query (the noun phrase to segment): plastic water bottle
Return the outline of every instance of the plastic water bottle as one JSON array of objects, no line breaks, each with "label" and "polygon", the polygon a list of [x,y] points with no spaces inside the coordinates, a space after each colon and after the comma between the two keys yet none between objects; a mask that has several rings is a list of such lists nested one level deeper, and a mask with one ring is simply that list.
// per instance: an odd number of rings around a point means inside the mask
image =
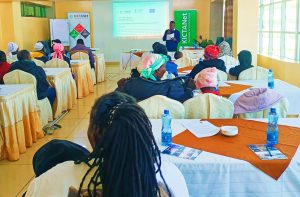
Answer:
[{"label": "plastic water bottle", "polygon": [[278,116],[275,108],[271,108],[271,110],[268,116],[268,121],[267,138],[267,146],[272,146],[278,144]]},{"label": "plastic water bottle", "polygon": [[268,73],[268,86],[270,89],[274,89],[274,75],[271,69],[270,69]]},{"label": "plastic water bottle", "polygon": [[172,144],[172,133],[171,124],[172,118],[170,114],[170,111],[168,110],[164,110],[164,114],[162,116],[162,129],[161,133],[162,137],[162,144],[163,146],[167,146],[171,144]]},{"label": "plastic water bottle", "polygon": [[167,79],[172,79],[173,78],[172,73],[168,72],[167,77]]}]

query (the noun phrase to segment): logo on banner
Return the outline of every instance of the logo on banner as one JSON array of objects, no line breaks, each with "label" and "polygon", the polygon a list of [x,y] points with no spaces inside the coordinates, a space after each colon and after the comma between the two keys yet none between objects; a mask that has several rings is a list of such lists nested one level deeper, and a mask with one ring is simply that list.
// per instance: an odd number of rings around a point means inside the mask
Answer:
[{"label": "logo on banner", "polygon": [[74,39],[76,39],[80,33],[85,39],[90,35],[90,32],[85,29],[84,26],[83,26],[80,24],[79,24],[75,26],[74,29],[70,32],[70,36]]}]

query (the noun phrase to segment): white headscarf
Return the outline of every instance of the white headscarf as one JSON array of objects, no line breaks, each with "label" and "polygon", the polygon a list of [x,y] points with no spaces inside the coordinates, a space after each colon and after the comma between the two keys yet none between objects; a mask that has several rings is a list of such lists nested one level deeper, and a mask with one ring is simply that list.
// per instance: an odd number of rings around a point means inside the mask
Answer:
[{"label": "white headscarf", "polygon": [[44,46],[41,42],[37,42],[36,44],[35,42],[34,49],[37,51],[41,51],[44,47]]},{"label": "white headscarf", "polygon": [[12,53],[17,51],[19,47],[16,43],[12,42],[9,42],[7,48],[8,53],[10,57],[12,57]]}]

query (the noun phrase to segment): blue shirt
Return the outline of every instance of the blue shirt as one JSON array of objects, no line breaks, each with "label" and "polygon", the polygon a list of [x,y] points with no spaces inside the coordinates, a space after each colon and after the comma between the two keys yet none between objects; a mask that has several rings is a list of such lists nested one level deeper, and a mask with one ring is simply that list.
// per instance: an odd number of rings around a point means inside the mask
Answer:
[{"label": "blue shirt", "polygon": [[163,37],[163,41],[166,41],[166,47],[169,52],[173,52],[177,51],[178,44],[180,41],[180,32],[178,30],[174,29],[174,30],[169,32],[172,34],[174,33],[174,39],[175,37],[176,41],[171,40],[167,40],[167,32],[170,30],[166,30]]},{"label": "blue shirt", "polygon": [[173,63],[175,62],[169,61],[168,61],[166,65],[166,70],[167,72],[172,74],[176,77],[178,77],[178,73],[177,68],[178,67],[177,64]]}]

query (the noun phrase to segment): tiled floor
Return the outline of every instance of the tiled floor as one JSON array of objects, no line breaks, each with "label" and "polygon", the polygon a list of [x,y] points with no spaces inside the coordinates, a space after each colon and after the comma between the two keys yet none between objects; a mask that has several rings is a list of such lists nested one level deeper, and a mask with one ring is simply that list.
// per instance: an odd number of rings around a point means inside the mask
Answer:
[{"label": "tiled floor", "polygon": [[74,109],[69,112],[59,123],[63,127],[60,129],[55,131],[53,135],[44,137],[44,138],[39,140],[31,147],[27,149],[26,153],[21,155],[20,160],[13,162],[5,161],[7,160],[0,161],[0,197],[6,197],[21,196],[25,192],[29,182],[33,179],[34,175],[32,164],[32,159],[35,152],[44,144],[54,138],[59,139],[66,139],[74,142],[86,147],[91,150],[86,134],[89,118],[89,114],[91,107],[94,103],[95,99],[99,98],[103,94],[113,91],[117,87],[116,83],[120,78],[129,76],[129,73],[120,73],[117,65],[111,65],[107,66],[106,73],[106,81],[95,86],[95,92],[87,97],[80,99]]}]

